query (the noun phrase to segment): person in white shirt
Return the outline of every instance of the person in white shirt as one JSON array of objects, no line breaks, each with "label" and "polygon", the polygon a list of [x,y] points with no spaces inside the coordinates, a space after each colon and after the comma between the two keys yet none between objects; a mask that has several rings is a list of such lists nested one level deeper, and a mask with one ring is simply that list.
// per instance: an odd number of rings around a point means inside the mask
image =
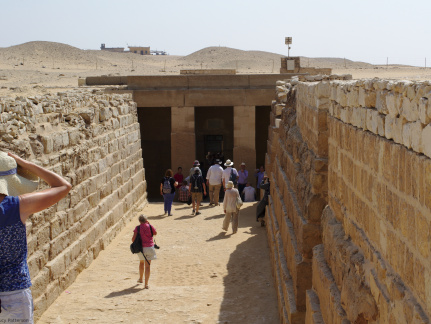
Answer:
[{"label": "person in white shirt", "polygon": [[232,167],[234,163],[230,160],[228,159],[224,165],[226,166],[226,168],[223,172],[223,175],[222,180],[224,189],[226,192],[226,186],[229,181],[232,181],[234,185],[235,186],[238,182],[239,175],[236,169]]},{"label": "person in white shirt", "polygon": [[252,187],[250,183],[247,183],[242,193],[242,197],[244,202],[254,202],[256,199],[256,192],[254,187]]},{"label": "person in white shirt", "polygon": [[238,217],[237,200],[239,196],[238,190],[232,187],[234,186],[232,181],[228,181],[224,198],[223,203],[223,207],[225,214],[222,230],[227,231],[232,218],[232,226],[233,234],[237,233],[238,225]]},{"label": "person in white shirt", "polygon": [[206,178],[207,180],[207,185],[209,188],[209,192],[210,202],[209,206],[213,206],[211,205],[218,206],[219,204],[219,195],[222,183],[223,168],[220,166],[221,162],[219,159],[216,159],[213,164],[208,170]]}]

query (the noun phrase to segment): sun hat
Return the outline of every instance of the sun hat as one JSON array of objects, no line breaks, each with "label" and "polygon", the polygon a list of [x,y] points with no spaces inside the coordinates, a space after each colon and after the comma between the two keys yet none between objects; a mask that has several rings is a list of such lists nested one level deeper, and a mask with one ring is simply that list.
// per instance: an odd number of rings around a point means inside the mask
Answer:
[{"label": "sun hat", "polygon": [[199,166],[200,164],[198,160],[195,160],[193,164],[193,166]]},{"label": "sun hat", "polygon": [[220,159],[216,159],[215,162],[215,164],[221,164],[222,162],[221,163]]},{"label": "sun hat", "polygon": [[243,162],[240,164],[245,166],[246,165],[245,162]]},{"label": "sun hat", "polygon": [[199,167],[195,167],[194,170],[195,174],[196,173],[200,171]]},{"label": "sun hat", "polygon": [[226,161],[224,165],[228,167],[228,166],[232,166],[234,163],[229,159],[227,160]]},{"label": "sun hat", "polygon": [[233,182],[232,181],[228,181],[227,186],[227,188],[233,188],[234,186]]},{"label": "sun hat", "polygon": [[32,192],[36,190],[38,186],[38,181],[32,181],[38,179],[36,176],[29,172],[20,168],[17,168],[17,164],[14,158],[10,157],[6,152],[0,152],[0,194],[11,196],[18,196],[27,193]]}]

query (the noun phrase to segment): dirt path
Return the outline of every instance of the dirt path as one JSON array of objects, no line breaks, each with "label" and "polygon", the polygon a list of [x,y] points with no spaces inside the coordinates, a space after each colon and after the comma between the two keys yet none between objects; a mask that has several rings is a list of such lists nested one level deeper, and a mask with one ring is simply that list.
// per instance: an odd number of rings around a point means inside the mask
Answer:
[{"label": "dirt path", "polygon": [[43,315],[37,323],[223,323],[279,323],[276,295],[272,277],[269,256],[269,251],[265,230],[255,222],[255,211],[256,203],[247,203],[241,208],[238,234],[232,235],[231,227],[226,234],[221,228],[224,215],[221,207],[208,207],[207,203],[201,208],[202,214],[197,216],[191,216],[191,208],[186,205],[174,203],[173,216],[162,216],[164,206],[160,203],[150,203],[143,210],[159,233],[156,240],[161,247],[158,251],[158,260],[153,261],[148,291],[138,282],[138,264],[137,257],[131,254],[129,248],[133,229],[138,224],[137,220],[130,223],[106,249],[100,253],[98,257],[54,303]]}]

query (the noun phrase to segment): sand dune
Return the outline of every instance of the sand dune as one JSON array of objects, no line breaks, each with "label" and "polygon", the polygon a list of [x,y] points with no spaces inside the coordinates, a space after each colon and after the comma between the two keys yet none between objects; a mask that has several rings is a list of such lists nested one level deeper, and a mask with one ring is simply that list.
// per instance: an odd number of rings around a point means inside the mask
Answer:
[{"label": "sand dune", "polygon": [[[236,69],[238,73],[279,73],[280,65],[280,58],[285,55],[256,50],[248,51],[225,47],[208,47],[185,56],[165,55],[150,55],[144,56],[131,53],[116,53],[98,50],[83,50],[66,44],[42,41],[35,41],[0,49],[0,95],[29,94],[47,91],[51,92],[76,87],[78,78],[83,77],[101,75],[156,75],[179,74],[181,69]],[[431,79],[431,69],[403,66],[376,66],[362,62],[356,62],[342,58],[313,58],[301,57],[301,65],[320,68],[327,67],[332,68],[334,73],[342,74],[347,73],[352,74],[354,78],[370,78],[374,77],[418,80]]]}]

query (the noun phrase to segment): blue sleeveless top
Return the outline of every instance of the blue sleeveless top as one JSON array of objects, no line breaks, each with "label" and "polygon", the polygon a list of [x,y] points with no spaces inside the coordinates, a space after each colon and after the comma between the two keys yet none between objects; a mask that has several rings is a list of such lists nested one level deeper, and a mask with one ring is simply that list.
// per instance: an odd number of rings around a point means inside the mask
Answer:
[{"label": "blue sleeveless top", "polygon": [[31,285],[30,275],[27,263],[27,251],[26,228],[20,219],[19,206],[19,197],[6,196],[0,204],[0,292],[6,292],[29,288]]}]

